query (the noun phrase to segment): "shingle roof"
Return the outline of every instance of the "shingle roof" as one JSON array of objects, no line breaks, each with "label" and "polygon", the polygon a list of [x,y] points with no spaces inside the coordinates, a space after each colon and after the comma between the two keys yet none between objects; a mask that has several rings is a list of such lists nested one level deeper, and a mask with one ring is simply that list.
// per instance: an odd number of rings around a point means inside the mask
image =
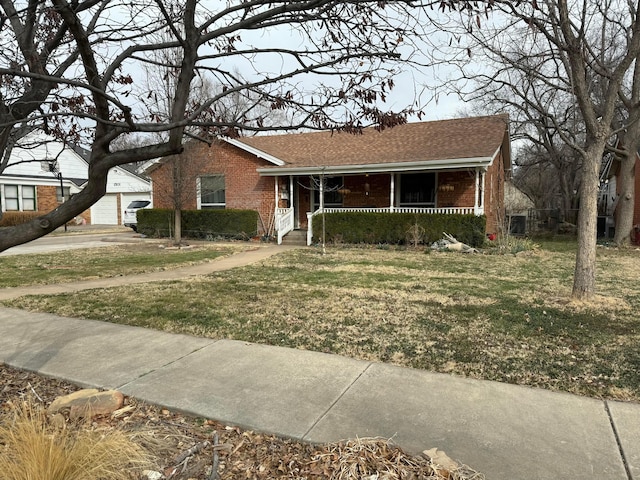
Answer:
[{"label": "shingle roof", "polygon": [[376,164],[407,162],[425,162],[439,160],[492,157],[503,143],[508,125],[508,116],[500,115],[415,123],[409,123],[379,132],[373,128],[365,129],[362,135],[339,132],[319,132],[239,138],[240,142],[284,161],[287,167],[305,167]]}]

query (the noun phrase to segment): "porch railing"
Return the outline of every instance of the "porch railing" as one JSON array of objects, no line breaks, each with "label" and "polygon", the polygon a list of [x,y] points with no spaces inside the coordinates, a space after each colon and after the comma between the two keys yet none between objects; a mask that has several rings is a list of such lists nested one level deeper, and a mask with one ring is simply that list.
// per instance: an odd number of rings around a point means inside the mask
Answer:
[{"label": "porch railing", "polygon": [[294,229],[294,208],[276,208],[275,225],[275,229],[277,233],[277,238],[278,244],[281,244],[283,237]]},{"label": "porch railing", "polygon": [[[480,215],[484,213],[483,207],[450,207],[434,208],[412,207],[385,207],[381,208],[361,207],[350,207],[348,208],[324,208],[324,213],[357,212],[392,213],[409,213],[440,214],[469,215],[471,214]],[[311,245],[313,236],[313,217],[323,212],[320,208],[314,212],[307,212],[308,225],[307,236],[307,245]]]},{"label": "porch railing", "polygon": [[[476,213],[476,209],[473,207],[447,207],[439,208],[417,207],[385,207],[381,208],[361,207],[351,207],[347,208],[325,208],[325,213],[352,212],[366,212],[389,213],[414,213],[437,214],[455,214],[459,215],[472,214],[482,214],[480,213]],[[322,213],[318,210],[312,214],[315,215]]]}]

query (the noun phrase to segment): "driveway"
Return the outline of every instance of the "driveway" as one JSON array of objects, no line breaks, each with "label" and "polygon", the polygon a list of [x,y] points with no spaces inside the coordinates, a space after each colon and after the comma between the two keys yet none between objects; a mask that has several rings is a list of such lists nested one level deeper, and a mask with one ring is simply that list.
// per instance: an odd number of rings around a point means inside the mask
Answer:
[{"label": "driveway", "polygon": [[43,253],[62,251],[74,249],[104,247],[110,245],[128,243],[134,242],[140,235],[128,229],[123,231],[122,227],[113,227],[105,226],[101,228],[93,226],[93,229],[87,229],[81,230],[75,229],[71,229],[66,233],[57,231],[52,234],[37,239],[25,244],[13,247],[5,251],[0,253],[0,256]]}]

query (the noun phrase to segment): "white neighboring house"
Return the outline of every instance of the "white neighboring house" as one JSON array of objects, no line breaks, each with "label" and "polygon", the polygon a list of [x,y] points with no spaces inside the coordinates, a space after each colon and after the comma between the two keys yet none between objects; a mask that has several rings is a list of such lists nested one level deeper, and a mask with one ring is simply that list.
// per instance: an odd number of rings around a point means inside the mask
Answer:
[{"label": "white neighboring house", "polygon": [[[45,213],[54,209],[67,199],[81,190],[88,179],[88,163],[83,157],[81,148],[77,151],[42,133],[33,133],[23,139],[22,144],[31,146],[16,147],[12,150],[10,164],[0,176],[0,204],[2,212],[20,211]],[[115,167],[108,174],[107,194],[89,210],[76,217],[77,223],[105,224],[117,225],[122,223],[124,209],[132,200],[151,199],[150,183],[137,175],[121,167]]]}]

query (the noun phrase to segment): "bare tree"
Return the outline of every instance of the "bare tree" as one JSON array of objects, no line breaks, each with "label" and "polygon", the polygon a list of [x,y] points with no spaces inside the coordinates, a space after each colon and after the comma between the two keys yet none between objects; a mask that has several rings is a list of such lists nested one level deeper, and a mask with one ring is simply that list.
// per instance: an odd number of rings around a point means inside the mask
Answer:
[{"label": "bare tree", "polygon": [[[193,128],[208,135],[234,135],[248,131],[308,128],[325,129],[330,128],[356,132],[372,123],[384,129],[405,122],[407,114],[417,111],[412,98],[407,108],[391,112],[383,110],[381,105],[401,69],[424,64],[418,39],[428,38],[430,3],[395,1],[386,2],[366,1],[307,0],[298,2],[256,0],[218,3],[195,0],[133,0],[75,0],[28,0],[0,0],[0,129],[1,173],[10,157],[11,146],[29,129],[36,128],[90,149],[88,180],[84,190],[57,208],[33,221],[0,231],[0,251],[46,234],[93,205],[105,193],[107,172],[117,165],[179,154],[185,138],[194,137]],[[155,65],[176,79],[168,112],[159,107],[158,92],[146,88],[141,75],[147,65]],[[231,121],[223,116],[224,99],[240,93],[256,103],[245,108],[242,115]],[[199,98],[190,92],[205,78],[222,88],[208,98]],[[138,146],[117,149],[118,138],[134,133],[146,139]],[[153,53],[179,49],[179,64],[163,64]],[[289,112],[286,124],[274,124],[263,109],[265,101],[271,110]],[[462,1],[451,5],[469,7],[473,2]]]},{"label": "bare tree", "polygon": [[[466,35],[473,40],[466,53],[483,52],[489,45],[493,59],[502,62],[503,67],[496,69],[487,68],[483,74],[494,89],[511,88],[509,98],[516,98],[525,105],[520,111],[535,119],[542,119],[535,128],[542,143],[550,131],[579,154],[581,163],[580,204],[578,223],[578,249],[574,274],[573,297],[588,298],[595,294],[597,205],[599,188],[599,175],[603,155],[617,132],[613,122],[625,80],[640,51],[640,21],[637,4],[620,0],[570,2],[566,0],[545,0],[540,2],[515,3],[508,1],[495,1],[496,14],[479,32],[480,16],[470,14]],[[565,119],[579,118],[584,134],[574,135],[571,129],[579,123],[566,123]],[[512,76],[515,71],[521,76],[514,82]],[[571,101],[558,101],[568,97]],[[553,148],[554,142],[547,142]]]}]

